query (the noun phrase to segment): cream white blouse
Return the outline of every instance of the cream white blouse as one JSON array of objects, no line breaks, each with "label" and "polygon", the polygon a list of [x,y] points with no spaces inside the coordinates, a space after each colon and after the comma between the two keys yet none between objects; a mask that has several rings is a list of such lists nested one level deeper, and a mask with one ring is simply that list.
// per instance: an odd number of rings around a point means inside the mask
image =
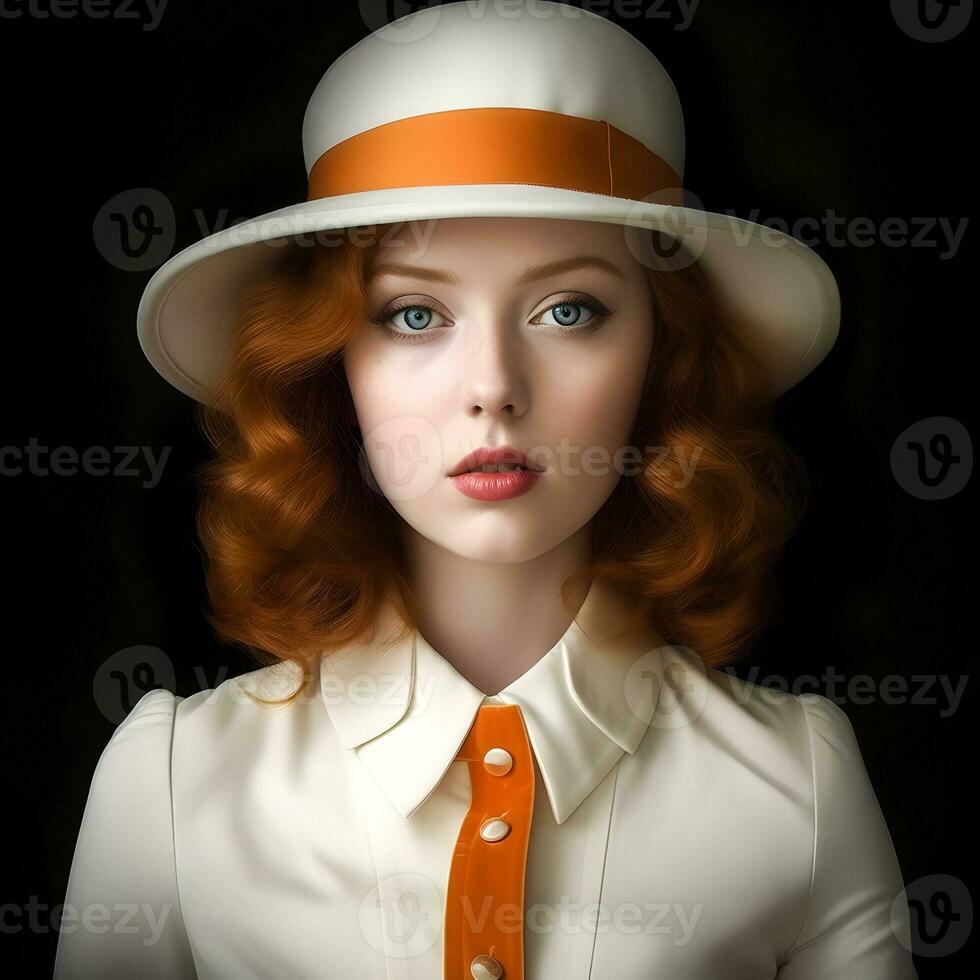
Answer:
[{"label": "cream white blouse", "polygon": [[[346,980],[431,980],[443,976],[443,919],[449,863],[470,798],[469,765],[454,758],[482,704],[519,705],[534,757],[535,792],[524,888],[524,967],[527,980],[916,980],[909,949],[907,909],[897,857],[846,714],[823,695],[787,695],[706,667],[688,650],[615,634],[618,597],[596,584],[566,634],[542,659],[495,697],[486,697],[415,631],[403,643],[354,645],[322,660],[319,681],[286,707],[265,707],[248,696],[277,697],[296,689],[298,673],[290,664],[264,668],[183,699],[161,689],[147,693],[114,733],[96,768],[72,864],[55,970],[56,980],[342,978]],[[500,963],[505,980],[515,964]]]}]

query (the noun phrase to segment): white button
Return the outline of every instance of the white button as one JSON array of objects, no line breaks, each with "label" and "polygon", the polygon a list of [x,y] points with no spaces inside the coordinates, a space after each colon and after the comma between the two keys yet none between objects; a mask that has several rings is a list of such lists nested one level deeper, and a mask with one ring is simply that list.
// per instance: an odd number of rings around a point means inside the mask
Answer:
[{"label": "white button", "polygon": [[490,842],[496,842],[503,839],[509,834],[511,827],[507,822],[500,818],[491,818],[482,824],[480,830],[480,834],[483,840]]},{"label": "white button", "polygon": [[503,967],[497,960],[492,957],[485,955],[478,955],[471,961],[471,976],[476,980],[500,980],[504,975]]},{"label": "white button", "polygon": [[509,772],[513,764],[513,759],[510,753],[504,749],[499,747],[490,749],[484,756],[484,765],[486,769],[491,775],[498,776],[502,776]]}]

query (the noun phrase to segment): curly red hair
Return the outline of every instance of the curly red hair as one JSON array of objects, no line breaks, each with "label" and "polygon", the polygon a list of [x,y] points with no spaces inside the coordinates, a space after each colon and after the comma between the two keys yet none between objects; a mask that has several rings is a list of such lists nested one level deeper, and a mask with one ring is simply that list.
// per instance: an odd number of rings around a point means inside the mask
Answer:
[{"label": "curly red hair", "polygon": [[[367,491],[355,411],[340,361],[346,343],[360,325],[364,306],[364,265],[369,248],[352,240],[331,244],[289,241],[274,273],[249,293],[240,313],[229,371],[198,419],[216,454],[203,468],[197,527],[205,553],[210,623],[220,637],[247,649],[261,662],[296,661],[309,681],[318,655],[341,647],[368,631],[382,602],[392,601],[409,631],[414,625],[412,592],[400,547],[399,516],[381,495]],[[653,351],[631,445],[667,450],[644,458],[637,476],[624,476],[593,520],[594,561],[562,584],[565,599],[591,576],[605,576],[633,598],[633,607],[666,641],[692,647],[707,665],[718,666],[740,658],[774,612],[771,570],[805,506],[806,476],[800,461],[775,431],[762,374],[697,261],[670,270],[651,262],[648,275],[655,308]],[[693,476],[685,486],[683,461],[696,460]]]}]

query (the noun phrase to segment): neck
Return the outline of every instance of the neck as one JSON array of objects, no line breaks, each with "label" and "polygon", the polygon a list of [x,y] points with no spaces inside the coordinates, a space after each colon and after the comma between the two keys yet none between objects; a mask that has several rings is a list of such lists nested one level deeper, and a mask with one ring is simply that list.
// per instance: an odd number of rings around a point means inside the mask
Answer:
[{"label": "neck", "polygon": [[564,635],[588,593],[588,582],[578,588],[569,610],[561,600],[561,584],[575,571],[587,564],[591,557],[591,525],[587,525],[556,548],[524,563],[502,563],[473,560],[450,552],[406,526],[406,552],[416,607],[419,632],[462,676],[486,695],[495,695],[537,663]]}]

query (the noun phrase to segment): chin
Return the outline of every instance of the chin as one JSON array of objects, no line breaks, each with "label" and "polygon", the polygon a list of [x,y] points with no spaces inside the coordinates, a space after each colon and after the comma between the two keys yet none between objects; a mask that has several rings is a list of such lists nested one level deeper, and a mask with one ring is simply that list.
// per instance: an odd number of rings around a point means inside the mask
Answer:
[{"label": "chin", "polygon": [[[532,560],[557,546],[563,539],[550,533],[544,534],[545,527],[540,515],[526,511],[522,514],[497,511],[463,515],[457,513],[444,515],[439,527],[417,528],[424,536],[452,552],[470,560],[506,564],[514,564]],[[446,517],[455,517],[451,524],[444,523]]]}]

